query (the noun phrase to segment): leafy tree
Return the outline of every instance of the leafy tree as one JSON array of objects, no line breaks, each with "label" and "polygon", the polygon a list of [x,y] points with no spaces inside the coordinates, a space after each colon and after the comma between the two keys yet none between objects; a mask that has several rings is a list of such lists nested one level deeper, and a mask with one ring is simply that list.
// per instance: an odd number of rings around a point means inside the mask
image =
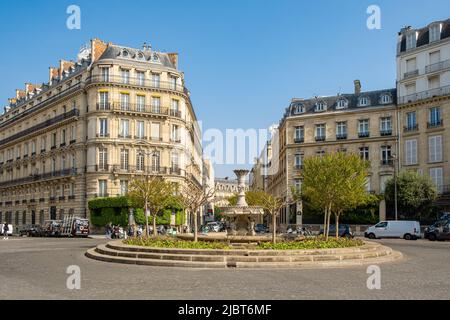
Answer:
[{"label": "leafy tree", "polygon": [[257,205],[259,205],[270,214],[272,221],[272,243],[275,244],[276,242],[276,232],[277,228],[276,221],[278,215],[282,207],[286,205],[286,202],[281,198],[273,196],[270,194],[261,191],[258,192]]},{"label": "leafy tree", "polygon": [[[144,208],[144,213],[149,209],[153,222],[153,235],[157,237],[156,222],[156,217],[162,210],[174,202],[174,195],[177,189],[177,185],[175,183],[166,181],[159,177],[148,177],[144,179],[133,180],[130,185],[128,195],[133,202]],[[148,218],[145,219],[146,225],[146,235],[149,236]]]},{"label": "leafy tree", "polygon": [[183,206],[188,212],[194,216],[194,242],[198,242],[198,223],[197,218],[201,207],[210,201],[211,198],[213,198],[215,191],[214,189],[209,189],[205,190],[200,187],[196,184],[190,180],[188,180],[181,185],[179,199]]},{"label": "leafy tree", "polygon": [[[249,206],[256,206],[261,205],[261,200],[266,194],[265,192],[256,190],[250,190],[245,193],[245,197],[246,201]],[[229,202],[231,206],[233,206],[237,204],[238,195],[234,193],[234,195],[228,198],[228,202]]]},{"label": "leafy tree", "polygon": [[352,209],[367,202],[367,193],[365,187],[368,167],[368,163],[362,161],[356,154],[335,153],[331,153],[320,157],[314,157],[306,158],[304,162],[304,167],[302,171],[302,195],[312,208],[320,208],[324,214],[324,234],[327,241],[328,239],[329,229],[331,216],[334,212],[336,220],[336,233],[338,236],[338,224],[339,218],[345,210]]},{"label": "leafy tree", "polygon": [[[438,193],[434,184],[429,177],[410,171],[402,171],[397,178],[397,197],[398,209],[402,216],[406,218],[421,218],[424,216],[429,215],[432,211],[434,201],[437,197]],[[395,182],[393,178],[387,181],[385,191],[385,197],[387,206],[393,209],[395,201]]]}]

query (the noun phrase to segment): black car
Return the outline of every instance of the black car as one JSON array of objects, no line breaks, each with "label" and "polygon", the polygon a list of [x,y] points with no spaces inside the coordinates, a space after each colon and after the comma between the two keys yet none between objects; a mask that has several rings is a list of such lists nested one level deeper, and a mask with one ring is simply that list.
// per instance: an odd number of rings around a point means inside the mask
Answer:
[{"label": "black car", "polygon": [[267,233],[269,232],[269,228],[263,224],[257,224],[255,227],[255,232],[258,233]]},{"label": "black car", "polygon": [[[342,224],[344,225],[339,225],[339,237],[352,238],[354,238],[354,234],[351,230],[351,229],[348,225]],[[336,226],[334,225],[330,225],[328,235],[331,236],[335,236],[336,234]],[[323,227],[319,232],[319,235],[323,235],[324,233]]]},{"label": "black car", "polygon": [[435,223],[431,226],[425,229],[424,236],[424,238],[433,241],[439,240],[440,241],[446,240],[450,240],[450,222],[447,220],[440,220]]}]

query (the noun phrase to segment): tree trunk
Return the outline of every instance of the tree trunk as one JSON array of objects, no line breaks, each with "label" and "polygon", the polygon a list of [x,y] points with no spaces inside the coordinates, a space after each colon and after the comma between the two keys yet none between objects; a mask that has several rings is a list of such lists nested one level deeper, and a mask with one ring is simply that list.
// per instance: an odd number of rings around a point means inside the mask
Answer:
[{"label": "tree trunk", "polygon": [[193,214],[194,218],[194,242],[198,242],[198,231],[197,214],[195,213]]},{"label": "tree trunk", "polygon": [[339,219],[340,213],[336,213],[335,216],[335,225],[336,229],[335,236],[336,234],[336,239],[339,239]]},{"label": "tree trunk", "polygon": [[147,209],[148,211],[147,205],[147,201],[145,201],[144,211],[144,215],[146,223],[146,235],[148,239],[149,236],[149,226],[148,222]]},{"label": "tree trunk", "polygon": [[272,214],[272,240],[273,244],[276,244],[276,214]]},{"label": "tree trunk", "polygon": [[156,221],[156,212],[153,216],[153,236],[157,237],[155,236],[157,236]]},{"label": "tree trunk", "polygon": [[324,212],[324,216],[323,231],[323,235],[324,237],[327,233],[327,209],[325,209]]},{"label": "tree trunk", "polygon": [[329,237],[329,231],[330,223],[331,215],[331,211],[332,210],[328,209],[327,216],[327,226],[326,241],[328,241]]}]

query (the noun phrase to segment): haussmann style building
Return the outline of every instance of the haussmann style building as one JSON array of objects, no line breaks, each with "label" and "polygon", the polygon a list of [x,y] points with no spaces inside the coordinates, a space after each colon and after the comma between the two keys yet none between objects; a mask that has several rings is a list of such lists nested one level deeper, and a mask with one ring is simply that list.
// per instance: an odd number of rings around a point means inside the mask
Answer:
[{"label": "haussmann style building", "polygon": [[178,54],[154,51],[148,44],[139,49],[129,48],[95,39],[80,51],[76,62],[61,60],[58,67],[50,67],[48,82],[39,85],[27,83],[24,90],[18,90],[0,117],[0,221],[7,221],[17,228],[26,224],[41,224],[48,219],[61,219],[66,214],[89,217],[88,202],[91,198],[124,195],[132,179],[147,175],[157,176],[182,183],[188,178],[201,187],[202,183],[202,157],[201,134],[183,74],[178,67]]}]

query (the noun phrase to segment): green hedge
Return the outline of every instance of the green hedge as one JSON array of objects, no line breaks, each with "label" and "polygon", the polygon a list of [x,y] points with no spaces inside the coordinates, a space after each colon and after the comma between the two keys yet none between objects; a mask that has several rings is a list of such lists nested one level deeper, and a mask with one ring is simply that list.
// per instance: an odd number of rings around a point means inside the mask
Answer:
[{"label": "green hedge", "polygon": [[[137,208],[129,198],[125,197],[113,197],[109,198],[100,198],[89,201],[88,206],[91,212],[91,222],[94,226],[103,227],[110,223],[114,225],[126,226],[128,223],[129,208],[134,208],[135,220],[137,224],[145,225],[145,216],[143,208]],[[175,211],[176,213],[175,221],[176,225],[182,225],[185,221],[184,211],[179,203],[173,202],[157,216],[156,223],[158,225],[166,225],[170,224],[172,212]],[[152,218],[149,216],[149,223],[152,224]]]}]

